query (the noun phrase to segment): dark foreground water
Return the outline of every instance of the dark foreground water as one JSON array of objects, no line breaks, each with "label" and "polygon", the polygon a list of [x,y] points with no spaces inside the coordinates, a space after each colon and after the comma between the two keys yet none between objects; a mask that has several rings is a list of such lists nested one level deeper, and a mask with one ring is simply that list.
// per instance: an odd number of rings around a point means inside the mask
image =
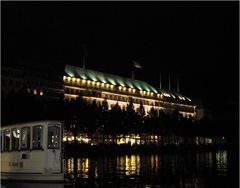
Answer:
[{"label": "dark foreground water", "polygon": [[180,153],[145,155],[120,155],[116,156],[84,157],[77,158],[69,157],[64,160],[64,165],[66,170],[66,174],[70,176],[75,182],[77,184],[92,186],[105,186],[139,187],[149,187],[153,186],[158,187],[230,187],[231,184],[228,172],[228,155],[227,151],[218,151],[216,152],[188,152]]},{"label": "dark foreground water", "polygon": [[[180,188],[187,187],[192,188],[211,187],[237,187],[233,172],[234,164],[228,151],[217,151],[215,152],[188,152],[147,155],[117,155],[82,157],[66,157],[64,160],[65,175],[72,180],[68,183],[64,185],[58,185],[61,187],[153,187]],[[42,187],[52,187],[57,188],[58,186],[53,184],[52,185],[46,184]],[[30,186],[40,187],[40,184],[33,184]],[[5,187],[11,187],[11,184],[5,184]],[[29,187],[25,185],[22,187]]]}]

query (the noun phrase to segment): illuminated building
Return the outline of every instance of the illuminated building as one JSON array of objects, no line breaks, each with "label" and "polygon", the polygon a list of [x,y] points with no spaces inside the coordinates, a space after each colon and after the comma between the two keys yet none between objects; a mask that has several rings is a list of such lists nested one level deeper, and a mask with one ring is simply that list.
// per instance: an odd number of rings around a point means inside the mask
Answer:
[{"label": "illuminated building", "polygon": [[63,77],[64,96],[66,100],[75,99],[80,96],[89,102],[96,100],[97,103],[101,103],[102,101],[106,99],[109,105],[110,110],[116,103],[122,108],[126,107],[130,100],[132,100],[135,110],[139,109],[141,102],[144,108],[145,112],[148,112],[152,107],[158,111],[162,110],[166,113],[170,113],[177,109],[185,118],[190,116],[195,117],[196,115],[195,108],[197,107],[192,103],[191,99],[177,92],[170,91],[156,88],[144,81],[136,80],[119,76],[82,68],[69,65],[66,65],[65,69],[65,73]]}]

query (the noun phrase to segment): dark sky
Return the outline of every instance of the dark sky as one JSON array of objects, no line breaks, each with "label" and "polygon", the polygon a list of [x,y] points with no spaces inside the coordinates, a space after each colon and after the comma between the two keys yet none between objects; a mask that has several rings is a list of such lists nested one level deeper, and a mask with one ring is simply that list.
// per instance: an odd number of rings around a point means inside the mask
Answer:
[{"label": "dark sky", "polygon": [[238,2],[56,2],[52,3],[46,2],[39,3],[35,2],[1,2],[2,6],[2,65],[12,65],[22,62],[50,64],[55,67],[62,67],[67,64],[82,66],[83,45],[85,45],[88,52],[86,67],[96,70],[131,77],[131,69],[132,59],[142,64],[143,69],[136,71],[136,79],[144,80],[155,86],[159,85],[159,75],[161,72],[163,79],[163,87],[168,87],[168,74],[171,74],[173,88],[175,88],[176,79],[179,78],[181,83],[180,90],[186,95],[192,98],[201,98],[205,106],[214,109],[219,109],[230,103],[238,104],[239,66],[238,68],[239,34]]}]

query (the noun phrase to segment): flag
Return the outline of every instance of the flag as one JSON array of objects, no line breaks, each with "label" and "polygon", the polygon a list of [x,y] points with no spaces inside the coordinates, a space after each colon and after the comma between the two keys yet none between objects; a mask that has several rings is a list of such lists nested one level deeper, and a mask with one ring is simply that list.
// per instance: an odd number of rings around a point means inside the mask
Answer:
[{"label": "flag", "polygon": [[138,63],[135,61],[133,61],[133,67],[140,69],[142,69],[142,66]]}]

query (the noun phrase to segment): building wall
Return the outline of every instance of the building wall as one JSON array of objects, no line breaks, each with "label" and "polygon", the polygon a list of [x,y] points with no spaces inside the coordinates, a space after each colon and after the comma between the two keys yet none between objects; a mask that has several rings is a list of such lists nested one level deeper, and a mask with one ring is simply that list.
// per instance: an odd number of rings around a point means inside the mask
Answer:
[{"label": "building wall", "polygon": [[76,99],[80,96],[90,102],[94,100],[100,103],[105,99],[106,99],[108,103],[110,108],[117,103],[122,108],[126,107],[129,102],[130,98],[133,102],[134,108],[135,110],[139,109],[140,103],[142,103],[146,113],[149,112],[152,107],[157,110],[162,110],[165,112],[170,113],[177,109],[178,109],[179,113],[183,115],[183,117],[190,117],[188,116],[196,117],[195,107],[193,105],[189,105],[183,104],[164,101],[161,96],[157,95],[157,98],[149,92],[145,94],[140,92],[133,89],[129,90],[127,89],[120,88],[120,86],[116,86],[88,80],[74,79],[76,78],[70,79],[64,76],[63,80],[64,86],[64,95],[66,100]]}]

